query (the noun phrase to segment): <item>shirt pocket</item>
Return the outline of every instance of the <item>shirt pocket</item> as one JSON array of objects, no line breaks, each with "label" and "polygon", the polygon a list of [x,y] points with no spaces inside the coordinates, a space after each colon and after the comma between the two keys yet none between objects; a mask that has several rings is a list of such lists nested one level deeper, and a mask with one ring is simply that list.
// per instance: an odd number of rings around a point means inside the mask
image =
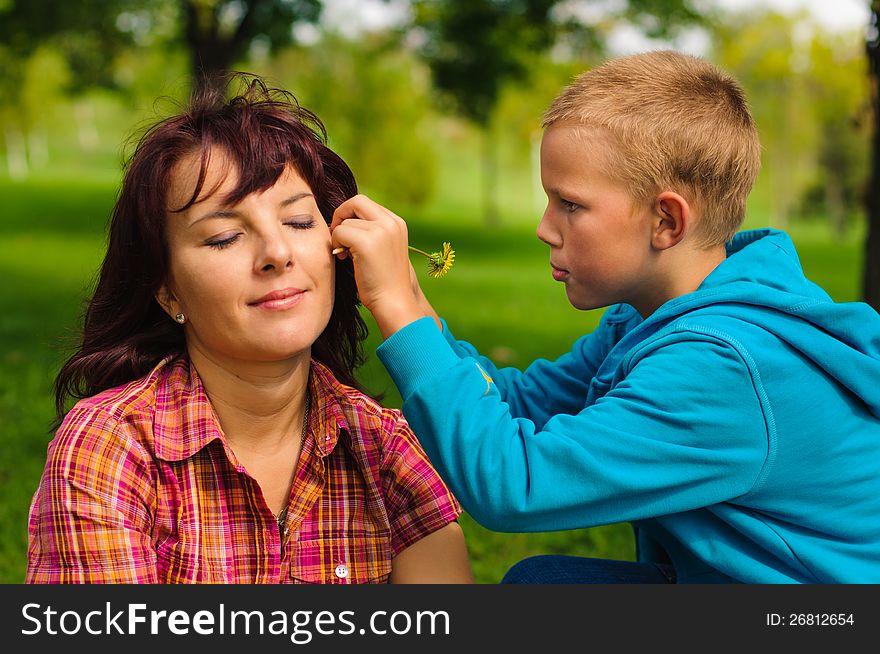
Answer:
[{"label": "shirt pocket", "polygon": [[327,538],[298,541],[293,548],[290,571],[294,583],[309,584],[348,584],[387,583],[391,570],[391,549],[387,538],[352,538]]}]

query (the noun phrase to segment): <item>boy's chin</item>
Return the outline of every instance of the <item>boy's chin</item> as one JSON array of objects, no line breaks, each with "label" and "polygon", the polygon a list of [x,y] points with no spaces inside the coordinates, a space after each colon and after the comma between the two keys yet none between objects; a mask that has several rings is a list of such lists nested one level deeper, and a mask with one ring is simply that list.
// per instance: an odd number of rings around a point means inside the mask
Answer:
[{"label": "boy's chin", "polygon": [[568,296],[568,300],[573,307],[578,310],[585,311],[609,306],[609,303],[604,303],[595,299],[588,299],[580,297],[574,297],[569,292]]}]

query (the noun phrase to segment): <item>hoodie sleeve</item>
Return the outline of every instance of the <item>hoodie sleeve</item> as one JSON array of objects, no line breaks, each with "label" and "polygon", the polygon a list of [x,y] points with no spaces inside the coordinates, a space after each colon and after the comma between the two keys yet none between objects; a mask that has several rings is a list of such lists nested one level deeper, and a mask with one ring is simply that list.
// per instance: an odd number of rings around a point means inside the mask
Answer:
[{"label": "hoodie sleeve", "polygon": [[457,357],[472,359],[494,384],[504,402],[508,404],[512,416],[529,419],[540,427],[553,415],[563,413],[576,413],[584,406],[590,384],[605,356],[619,337],[621,311],[617,308],[607,310],[600,324],[595,331],[578,339],[569,351],[553,361],[541,358],[535,361],[523,371],[513,367],[497,368],[491,360],[481,354],[468,342],[455,339],[446,322],[441,320],[444,338]]},{"label": "hoodie sleeve", "polygon": [[[387,340],[378,353],[404,397],[403,411],[429,456],[464,508],[481,524],[495,531],[544,531],[577,528],[642,519],[706,506],[745,495],[761,480],[769,449],[768,422],[748,355],[720,337],[687,332],[672,334],[644,345],[622,367],[620,376],[597,402],[573,414],[557,414],[541,423],[514,415],[496,383],[488,379],[473,357],[459,356],[436,328],[422,329],[415,322]],[[533,384],[549,397],[570,392],[557,386],[559,379],[535,375]]]}]

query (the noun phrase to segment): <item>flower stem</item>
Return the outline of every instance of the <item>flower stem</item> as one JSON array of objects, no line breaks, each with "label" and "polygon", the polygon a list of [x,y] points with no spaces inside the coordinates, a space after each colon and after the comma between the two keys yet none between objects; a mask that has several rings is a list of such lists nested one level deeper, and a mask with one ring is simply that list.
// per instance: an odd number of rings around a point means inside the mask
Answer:
[{"label": "flower stem", "polygon": [[421,254],[424,256],[428,257],[432,256],[430,254],[412,246],[408,246],[409,249],[413,251]]}]

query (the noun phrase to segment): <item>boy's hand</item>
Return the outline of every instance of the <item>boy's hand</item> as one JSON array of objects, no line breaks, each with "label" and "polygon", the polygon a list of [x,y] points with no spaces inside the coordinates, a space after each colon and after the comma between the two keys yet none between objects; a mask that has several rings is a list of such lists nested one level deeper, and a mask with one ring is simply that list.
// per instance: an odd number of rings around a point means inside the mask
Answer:
[{"label": "boy's hand", "polygon": [[404,326],[426,315],[420,304],[421,291],[408,254],[408,233],[405,220],[363,195],[357,195],[340,205],[335,212],[330,227],[333,248],[348,248],[337,257],[352,256],[356,281],[361,301],[374,316],[383,338],[387,338]]}]

